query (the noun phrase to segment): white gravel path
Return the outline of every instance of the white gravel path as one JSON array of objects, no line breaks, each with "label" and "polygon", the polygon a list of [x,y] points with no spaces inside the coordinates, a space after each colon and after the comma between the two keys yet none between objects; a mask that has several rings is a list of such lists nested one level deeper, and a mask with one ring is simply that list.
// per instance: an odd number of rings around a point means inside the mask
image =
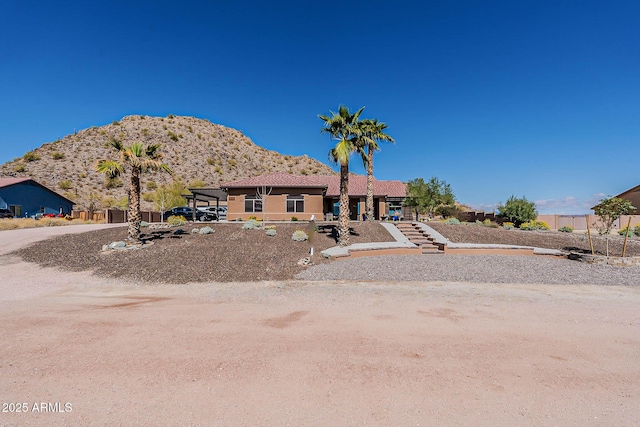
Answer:
[{"label": "white gravel path", "polygon": [[378,281],[431,281],[493,283],[569,284],[584,284],[634,286],[640,286],[640,267],[627,267],[589,264],[560,258],[536,256],[468,255],[393,255],[389,256],[367,257],[338,260],[329,263],[312,266],[298,275],[297,279],[321,281],[331,280]]}]

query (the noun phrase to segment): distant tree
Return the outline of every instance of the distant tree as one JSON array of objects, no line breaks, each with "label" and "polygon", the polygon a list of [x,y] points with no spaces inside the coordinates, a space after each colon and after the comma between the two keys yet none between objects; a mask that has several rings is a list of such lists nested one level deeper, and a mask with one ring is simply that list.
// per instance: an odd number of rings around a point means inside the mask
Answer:
[{"label": "distant tree", "polygon": [[162,170],[172,174],[170,167],[160,161],[159,144],[152,144],[146,146],[139,142],[135,142],[128,146],[124,146],[120,141],[113,139],[109,143],[118,153],[118,160],[99,160],[96,165],[96,170],[100,173],[104,173],[110,180],[124,174],[127,169],[130,173],[130,184],[128,192],[129,200],[128,221],[129,225],[128,230],[128,240],[135,242],[139,242],[140,238],[140,224],[141,220],[140,203],[141,186],[140,185],[140,176],[143,172]]},{"label": "distant tree", "polygon": [[609,256],[609,236],[615,222],[617,220],[623,215],[628,215],[637,209],[631,204],[631,202],[625,199],[614,197],[610,197],[601,199],[599,204],[593,208],[595,214],[599,217],[603,224],[600,230],[602,234],[606,234],[606,256]]},{"label": "distant tree", "polygon": [[418,220],[420,214],[425,214],[432,218],[437,209],[441,209],[446,206],[450,207],[455,205],[455,196],[450,185],[436,177],[433,177],[426,183],[423,178],[417,178],[408,182],[407,187],[407,196],[404,202],[406,206],[414,207],[416,214]]},{"label": "distant tree", "polygon": [[350,214],[348,189],[349,179],[349,161],[352,154],[356,151],[363,153],[363,147],[358,142],[358,138],[361,134],[361,128],[359,124],[359,117],[364,109],[364,107],[352,114],[346,106],[339,106],[339,113],[331,112],[331,116],[319,115],[319,118],[324,121],[324,126],[320,131],[328,134],[338,143],[329,151],[329,159],[333,162],[340,165],[340,189],[339,210],[338,233],[338,245],[345,246],[349,244],[349,218]]},{"label": "distant tree", "polygon": [[532,221],[536,219],[538,214],[534,203],[527,200],[524,196],[521,198],[517,198],[513,195],[506,201],[505,205],[500,203],[497,207],[498,212],[498,216],[512,222],[518,228],[522,223]]},{"label": "distant tree", "polygon": [[156,190],[151,193],[151,199],[155,204],[156,209],[162,211],[172,209],[173,207],[184,206],[186,203],[186,198],[182,197],[188,191],[180,179],[173,182],[173,183],[160,186]]},{"label": "distant tree", "polygon": [[366,161],[363,157],[363,162],[367,170],[367,185],[365,209],[368,222],[374,220],[373,178],[373,153],[380,150],[378,142],[384,141],[394,143],[394,139],[384,132],[388,127],[385,123],[380,122],[376,119],[365,119],[361,121],[362,137],[361,141],[359,145],[363,145],[367,152]]}]

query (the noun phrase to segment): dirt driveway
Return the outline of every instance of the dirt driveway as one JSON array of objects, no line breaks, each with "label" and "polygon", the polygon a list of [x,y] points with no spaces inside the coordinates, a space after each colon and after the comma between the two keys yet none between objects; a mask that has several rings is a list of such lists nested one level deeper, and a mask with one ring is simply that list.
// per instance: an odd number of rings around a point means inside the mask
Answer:
[{"label": "dirt driveway", "polygon": [[405,282],[279,282],[144,286],[94,277],[87,273],[63,273],[34,266],[6,255],[0,256],[0,390],[2,398],[1,425],[379,425],[640,425],[640,289],[624,287]]}]

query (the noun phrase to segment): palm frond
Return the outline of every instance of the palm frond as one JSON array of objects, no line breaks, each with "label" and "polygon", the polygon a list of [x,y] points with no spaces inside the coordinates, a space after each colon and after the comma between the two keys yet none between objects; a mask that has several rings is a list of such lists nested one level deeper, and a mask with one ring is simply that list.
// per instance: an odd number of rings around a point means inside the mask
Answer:
[{"label": "palm frond", "polygon": [[122,164],[116,161],[112,160],[99,160],[96,165],[96,171],[105,175],[110,178],[114,178],[118,176],[124,172],[124,168]]}]

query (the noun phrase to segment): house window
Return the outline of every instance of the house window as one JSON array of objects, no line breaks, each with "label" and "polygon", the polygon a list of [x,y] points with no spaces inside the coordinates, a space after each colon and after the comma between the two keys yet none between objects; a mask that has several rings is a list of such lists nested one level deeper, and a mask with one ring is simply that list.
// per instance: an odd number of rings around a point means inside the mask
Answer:
[{"label": "house window", "polygon": [[22,205],[9,205],[9,208],[13,213],[15,217],[21,217],[22,215]]},{"label": "house window", "polygon": [[249,196],[245,196],[245,212],[249,213],[262,212],[262,200],[257,198],[257,196],[247,195]]},{"label": "house window", "polygon": [[288,195],[286,201],[287,213],[292,213],[294,212],[299,213],[304,212],[304,196],[300,195]]}]

